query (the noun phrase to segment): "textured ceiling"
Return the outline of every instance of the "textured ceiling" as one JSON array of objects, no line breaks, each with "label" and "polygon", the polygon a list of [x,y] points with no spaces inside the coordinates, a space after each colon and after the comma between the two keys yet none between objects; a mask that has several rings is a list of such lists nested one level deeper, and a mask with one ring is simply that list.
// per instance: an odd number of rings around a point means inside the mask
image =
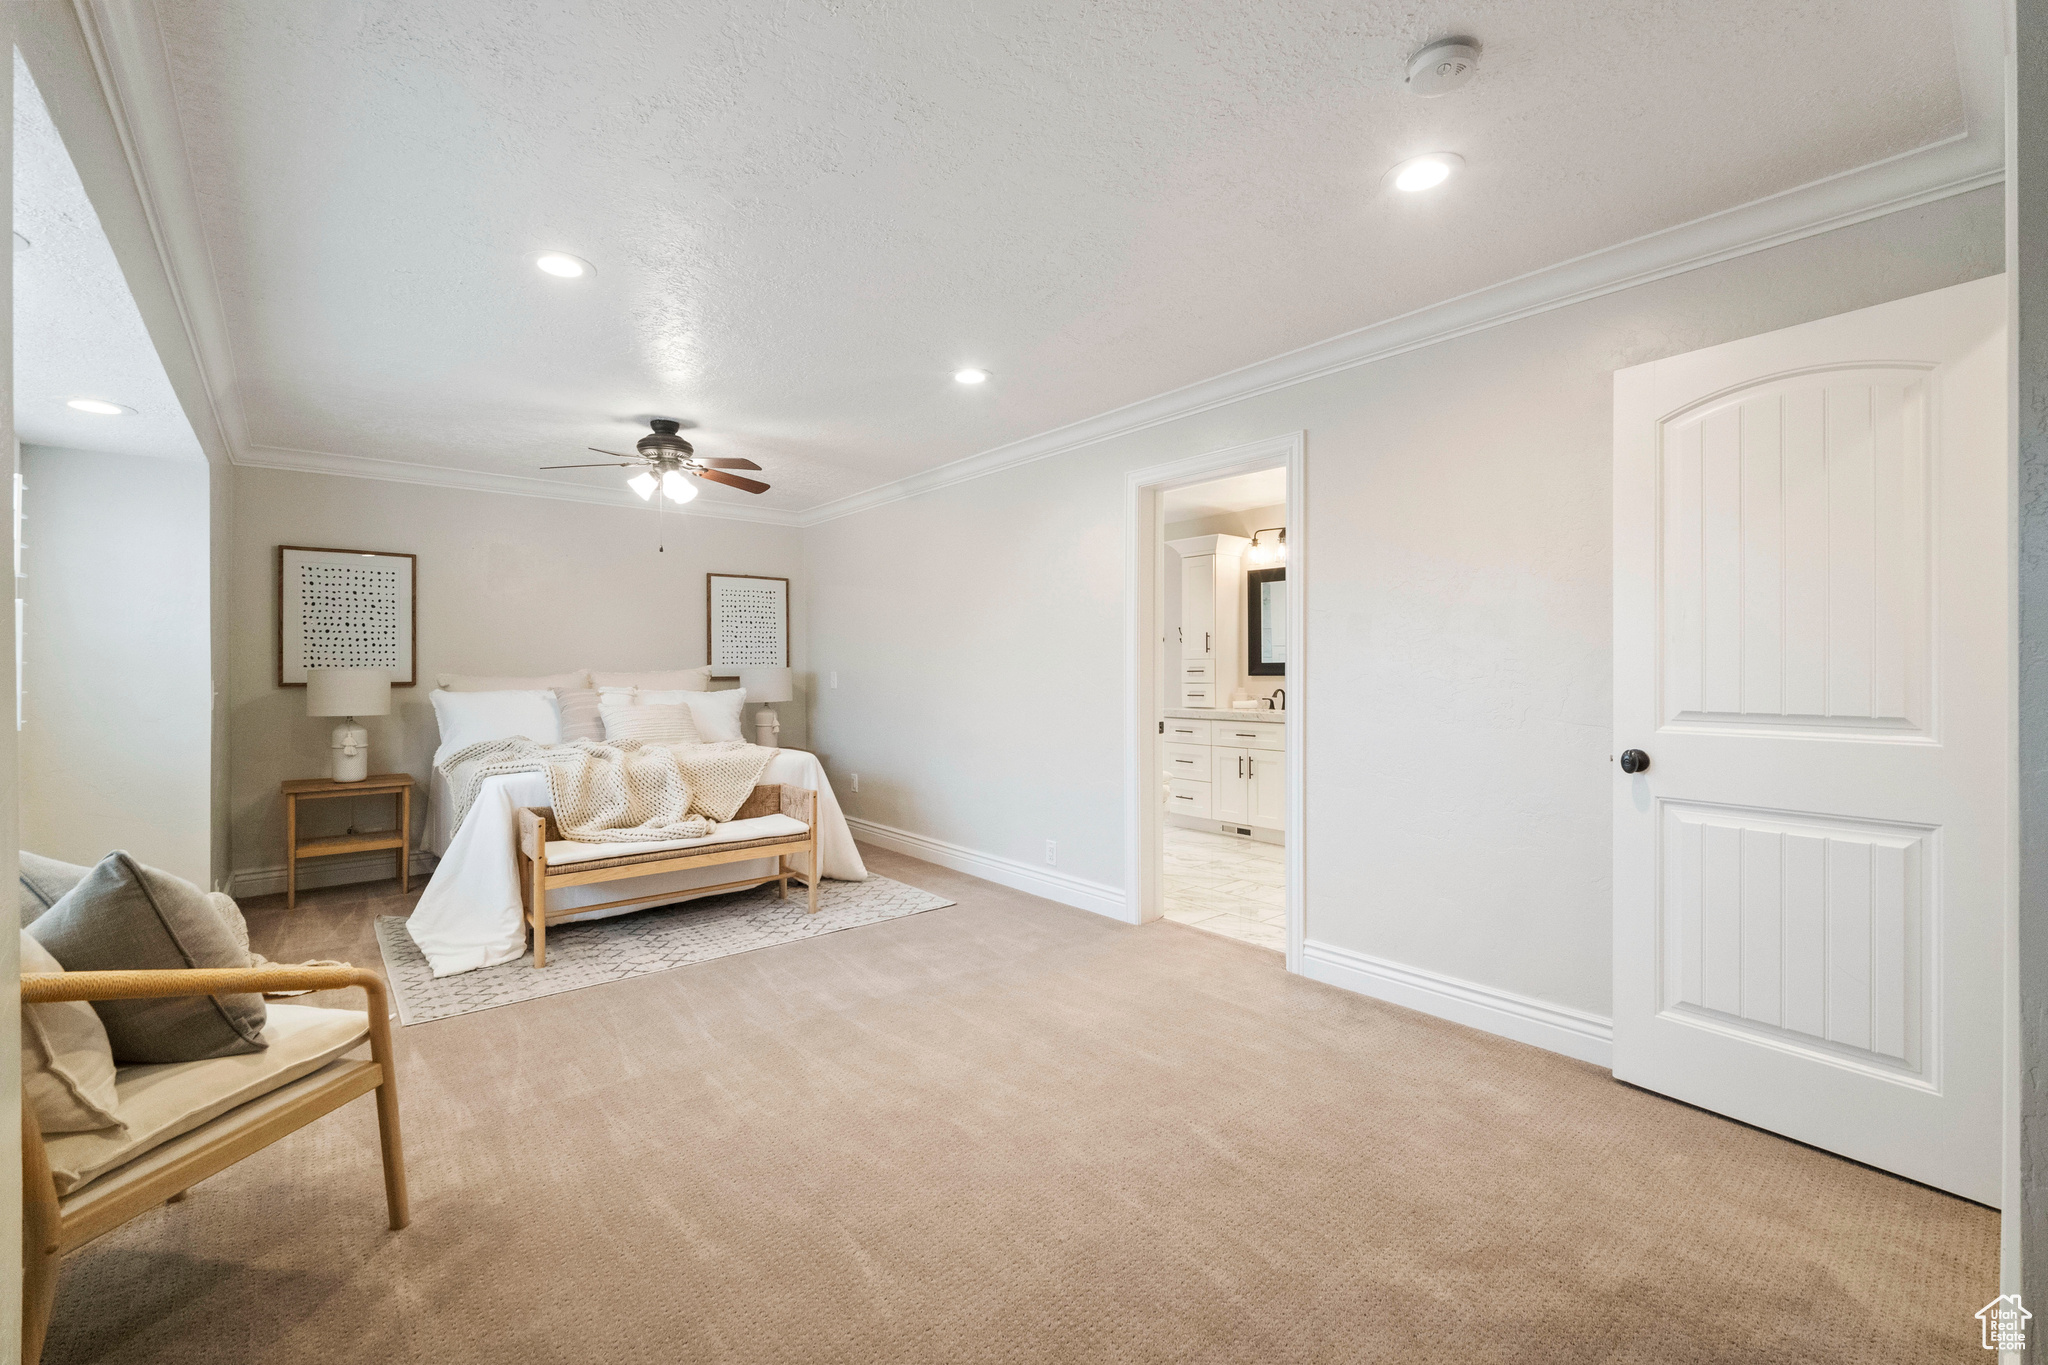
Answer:
[{"label": "textured ceiling", "polygon": [[[1107,410],[1547,265],[1962,133],[1963,106],[1945,0],[1524,0],[1511,4],[1244,4],[1239,0],[1028,0],[992,6],[870,3],[274,3],[270,0],[159,0],[172,81],[253,444],[520,475],[632,437],[647,413],[689,419],[703,453],[749,455],[767,468],[765,505],[801,509]],[[1423,101],[1400,87],[1405,56],[1427,39],[1463,30],[1484,43],[1482,74],[1464,93]],[[1460,152],[1467,171],[1438,193],[1397,199],[1379,183],[1391,164],[1432,149]],[[538,275],[522,257],[548,247],[593,260],[596,278],[568,283]],[[964,363],[994,371],[978,389],[949,381]]]},{"label": "textured ceiling", "polygon": [[[99,221],[24,64],[17,55],[14,70],[14,225],[29,245],[14,252],[14,350],[16,435],[25,443],[110,453],[201,459],[203,453],[179,405]],[[72,397],[101,397],[136,410],[114,418],[79,413],[64,405]]]}]

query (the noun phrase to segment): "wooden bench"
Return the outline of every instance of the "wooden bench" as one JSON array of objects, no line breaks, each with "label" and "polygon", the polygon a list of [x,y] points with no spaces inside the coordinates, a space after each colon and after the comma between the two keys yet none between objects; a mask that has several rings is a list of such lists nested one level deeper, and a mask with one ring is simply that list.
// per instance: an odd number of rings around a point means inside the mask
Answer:
[{"label": "wooden bench", "polygon": [[[524,920],[533,934],[533,967],[546,966],[546,931],[548,923],[597,911],[670,904],[681,898],[777,883],[785,901],[792,876],[808,889],[808,913],[817,913],[818,867],[815,814],[816,793],[790,785],[758,785],[732,818],[734,822],[780,813],[803,823],[803,833],[685,846],[655,845],[645,852],[549,864],[546,845],[563,838],[550,809],[526,807],[517,811],[517,835]],[[767,858],[776,858],[777,871],[727,883],[669,891],[565,909],[547,908],[549,890]],[[799,854],[808,855],[804,874],[796,873],[788,860]]]}]

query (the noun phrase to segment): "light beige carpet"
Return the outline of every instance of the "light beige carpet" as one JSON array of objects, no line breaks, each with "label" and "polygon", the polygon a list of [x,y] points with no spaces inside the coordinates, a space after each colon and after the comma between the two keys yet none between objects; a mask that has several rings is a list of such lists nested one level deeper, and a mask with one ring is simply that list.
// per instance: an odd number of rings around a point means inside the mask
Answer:
[{"label": "light beige carpet", "polygon": [[[871,849],[875,870],[957,900],[958,906],[399,1032],[414,1225],[398,1235],[383,1229],[373,1114],[362,1100],[69,1259],[45,1361],[374,1362],[1138,1362],[1933,1362],[1981,1360],[1972,1313],[1995,1293],[1996,1219],[1991,1212],[1617,1084],[1598,1069],[1284,975],[1272,953],[1167,922],[1135,929]],[[371,920],[405,905],[382,887],[311,893],[294,913],[251,906],[258,949],[279,960],[338,955],[376,965]]]}]

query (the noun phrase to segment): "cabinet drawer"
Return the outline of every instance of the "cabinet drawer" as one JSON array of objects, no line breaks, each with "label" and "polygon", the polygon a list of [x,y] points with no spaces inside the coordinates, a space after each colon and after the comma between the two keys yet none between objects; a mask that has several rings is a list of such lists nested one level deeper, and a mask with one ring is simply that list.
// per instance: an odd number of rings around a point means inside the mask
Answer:
[{"label": "cabinet drawer", "polygon": [[1166,807],[1169,811],[1198,818],[1211,818],[1210,783],[1171,779],[1168,784]]},{"label": "cabinet drawer", "polygon": [[1214,684],[1189,684],[1182,687],[1182,706],[1190,708],[1208,708],[1214,706]]},{"label": "cabinet drawer", "polygon": [[1277,751],[1285,749],[1285,724],[1233,723],[1226,721],[1212,722],[1211,742],[1218,745]]},{"label": "cabinet drawer", "polygon": [[1210,749],[1204,744],[1170,742],[1162,745],[1162,769],[1168,777],[1183,778],[1194,781],[1208,781],[1210,765]]},{"label": "cabinet drawer", "polygon": [[1213,661],[1185,659],[1179,665],[1179,677],[1182,685],[1211,684],[1215,683],[1215,665]]},{"label": "cabinet drawer", "polygon": [[1167,719],[1163,722],[1163,738],[1166,745],[1184,744],[1206,745],[1210,742],[1212,722],[1205,720]]}]

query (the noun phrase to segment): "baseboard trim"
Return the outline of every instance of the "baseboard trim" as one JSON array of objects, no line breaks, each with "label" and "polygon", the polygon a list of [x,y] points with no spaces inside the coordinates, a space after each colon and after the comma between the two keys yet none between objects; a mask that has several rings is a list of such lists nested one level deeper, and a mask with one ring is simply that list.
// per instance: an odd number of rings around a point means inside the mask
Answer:
[{"label": "baseboard trim", "polygon": [[[297,883],[302,890],[394,878],[394,859],[390,852],[317,859],[301,862]],[[240,869],[232,872],[227,893],[237,898],[277,894],[285,890],[286,869],[281,865]],[[413,878],[423,878],[430,875],[439,858],[423,850],[416,850],[411,858]]]},{"label": "baseboard trim", "polygon": [[1612,1019],[1328,944],[1310,940],[1303,945],[1303,972],[1308,978],[1612,1069]]},{"label": "baseboard trim", "polygon": [[1127,921],[1124,895],[1121,889],[1015,860],[979,851],[870,820],[849,816],[846,820],[856,839],[1050,900]]}]

